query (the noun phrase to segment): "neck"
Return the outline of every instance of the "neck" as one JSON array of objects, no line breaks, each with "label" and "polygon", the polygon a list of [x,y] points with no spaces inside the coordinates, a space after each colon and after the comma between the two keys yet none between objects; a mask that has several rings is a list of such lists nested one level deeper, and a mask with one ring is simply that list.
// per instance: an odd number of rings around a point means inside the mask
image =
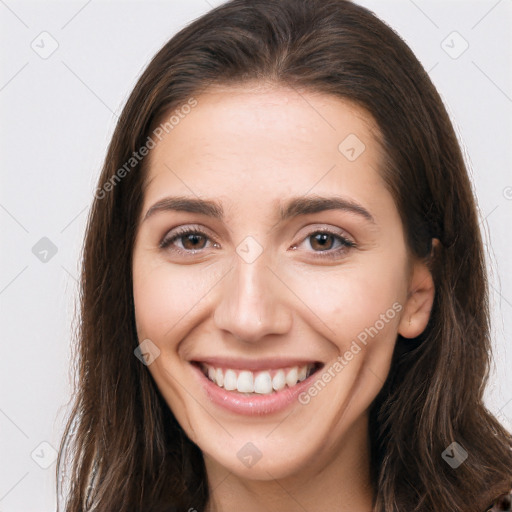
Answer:
[{"label": "neck", "polygon": [[325,510],[335,510],[339,512],[372,512],[373,492],[370,473],[370,453],[367,416],[363,416],[343,437],[342,441],[331,454],[322,453],[318,459],[307,463],[301,471],[282,479],[256,480],[241,478],[218,465],[209,458],[205,459],[210,491],[210,498],[205,512],[229,512],[240,510],[247,512],[259,512],[307,510],[309,512],[325,512]]}]

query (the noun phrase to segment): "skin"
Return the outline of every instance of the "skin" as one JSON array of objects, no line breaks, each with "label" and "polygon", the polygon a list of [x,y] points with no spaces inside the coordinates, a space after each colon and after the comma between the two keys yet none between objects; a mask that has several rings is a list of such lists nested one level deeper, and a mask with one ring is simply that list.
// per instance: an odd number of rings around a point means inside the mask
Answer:
[{"label": "skin", "polygon": [[[142,211],[133,254],[133,289],[139,341],[150,339],[161,352],[148,369],[184,431],[203,451],[211,493],[209,511],[267,511],[304,510],[370,511],[374,492],[369,478],[368,409],[387,377],[397,334],[410,338],[419,335],[427,326],[434,295],[432,278],[425,264],[410,258],[399,213],[378,172],[381,158],[377,127],[369,114],[347,101],[335,97],[280,87],[253,85],[216,87],[197,97],[198,105],[151,151]],[[325,363],[319,375],[343,356],[357,337],[394,306],[400,308],[366,344],[306,406],[296,402],[279,413],[254,417],[243,417],[211,403],[202,390],[189,362],[212,356],[251,358],[299,357]],[[374,224],[358,214],[340,210],[328,210],[279,221],[279,205],[291,196],[342,196],[360,204],[373,215]],[[219,201],[224,209],[224,220],[184,211],[160,211],[142,220],[151,205],[171,194]],[[192,245],[185,236],[161,250],[159,242],[179,226],[199,226],[208,236]],[[264,250],[256,260],[248,264],[235,249],[250,234]],[[337,147],[351,133],[365,143],[365,150],[352,162]],[[328,258],[341,247],[336,238],[328,238],[325,248],[316,243],[313,234],[327,228],[357,244]],[[247,468],[236,454],[249,441],[259,449],[261,460]]]}]

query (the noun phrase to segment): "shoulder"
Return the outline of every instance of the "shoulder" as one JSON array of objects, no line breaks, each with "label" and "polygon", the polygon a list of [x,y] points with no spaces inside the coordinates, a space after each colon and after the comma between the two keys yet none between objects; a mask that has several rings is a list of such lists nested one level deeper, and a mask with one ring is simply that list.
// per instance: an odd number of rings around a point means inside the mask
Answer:
[{"label": "shoulder", "polygon": [[512,511],[512,489],[507,493],[503,494],[499,496],[491,506],[485,512],[495,512]]}]

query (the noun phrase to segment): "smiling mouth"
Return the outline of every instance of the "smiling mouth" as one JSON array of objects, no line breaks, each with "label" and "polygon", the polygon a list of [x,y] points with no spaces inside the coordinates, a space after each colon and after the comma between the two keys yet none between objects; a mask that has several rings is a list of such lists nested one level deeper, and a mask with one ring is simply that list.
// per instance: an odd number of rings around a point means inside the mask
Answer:
[{"label": "smiling mouth", "polygon": [[286,388],[292,388],[309,377],[323,366],[323,364],[314,362],[298,366],[256,371],[218,367],[202,362],[196,362],[198,366],[206,377],[220,388],[229,391],[241,393],[248,395],[254,394],[265,395],[270,395],[279,392]]}]

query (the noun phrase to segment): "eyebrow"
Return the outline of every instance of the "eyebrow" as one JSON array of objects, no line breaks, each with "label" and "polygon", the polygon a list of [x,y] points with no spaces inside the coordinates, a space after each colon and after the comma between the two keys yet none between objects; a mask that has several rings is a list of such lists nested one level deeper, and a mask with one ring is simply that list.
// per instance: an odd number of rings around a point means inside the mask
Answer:
[{"label": "eyebrow", "polygon": [[[323,197],[325,196],[300,196],[289,199],[285,204],[280,206],[280,222],[296,216],[316,213],[329,210],[340,210],[356,214],[362,217],[373,224],[377,224],[370,212],[361,205],[352,200],[337,196]],[[224,216],[224,211],[221,204],[216,201],[182,196],[175,196],[161,199],[149,208],[144,217],[143,221],[158,212],[171,211],[184,211],[192,213],[197,213],[217,219],[222,220]]]}]

